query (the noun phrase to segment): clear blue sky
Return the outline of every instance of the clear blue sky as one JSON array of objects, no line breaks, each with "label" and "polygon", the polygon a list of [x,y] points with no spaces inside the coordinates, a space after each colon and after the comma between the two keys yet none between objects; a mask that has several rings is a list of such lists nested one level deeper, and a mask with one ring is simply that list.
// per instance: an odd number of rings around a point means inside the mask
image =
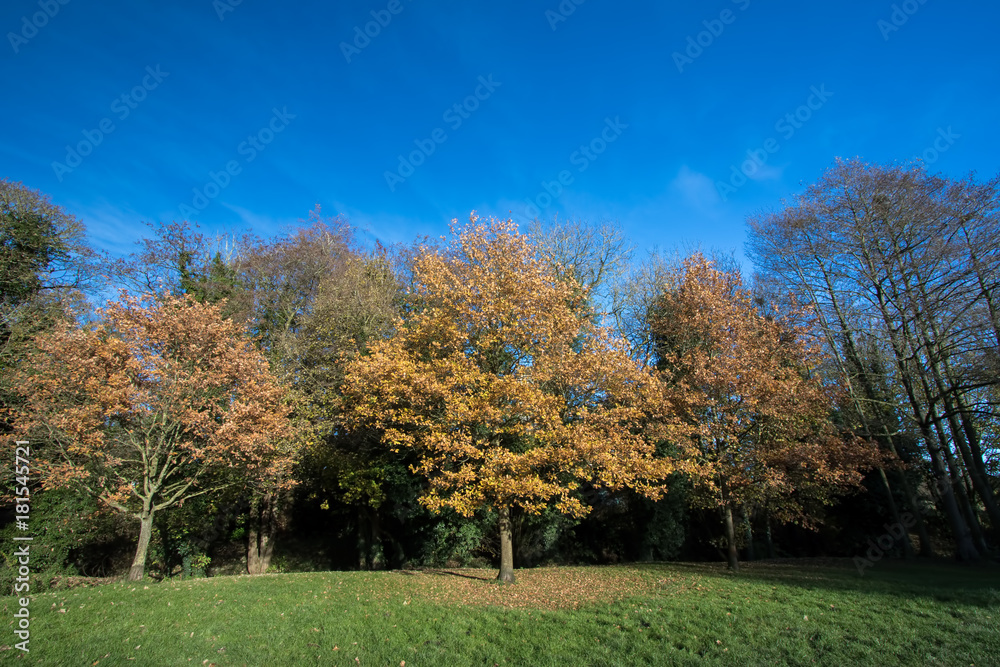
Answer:
[{"label": "clear blue sky", "polygon": [[[698,2],[521,1],[484,3],[418,0],[277,3],[258,0],[103,0],[6,0],[0,10],[3,98],[0,108],[0,174],[41,190],[86,222],[95,246],[117,253],[129,251],[148,221],[191,218],[210,231],[251,229],[263,236],[274,234],[320,204],[326,214],[342,213],[370,237],[392,242],[446,233],[448,220],[473,211],[527,221],[533,199],[541,216],[619,219],[640,249],[698,243],[710,248],[741,250],[746,215],[772,207],[818,177],[839,156],[887,162],[927,154],[933,169],[958,178],[975,169],[983,179],[1000,171],[998,4],[960,0],[806,2],[749,0]],[[733,173],[755,155],[746,180]]]}]

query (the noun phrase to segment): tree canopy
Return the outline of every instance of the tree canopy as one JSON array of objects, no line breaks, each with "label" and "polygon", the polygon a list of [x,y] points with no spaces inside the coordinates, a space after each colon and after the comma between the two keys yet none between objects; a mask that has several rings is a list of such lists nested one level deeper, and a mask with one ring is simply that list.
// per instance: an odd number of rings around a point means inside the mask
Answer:
[{"label": "tree canopy", "polygon": [[142,578],[154,513],[255,476],[281,479],[292,461],[291,453],[277,447],[289,428],[282,387],[276,383],[261,355],[244,341],[236,324],[221,318],[218,306],[200,304],[188,297],[163,296],[140,301],[130,296],[105,308],[97,325],[81,329],[64,324],[37,339],[38,348],[19,371],[17,386],[25,402],[18,422],[19,432],[36,444],[39,457],[36,465],[44,488],[79,485],[106,505],[140,521],[141,531],[130,578]]},{"label": "tree canopy", "polygon": [[416,259],[411,297],[416,307],[410,316],[396,323],[396,336],[373,344],[368,353],[349,364],[343,390],[345,428],[378,428],[387,446],[417,450],[421,461],[413,469],[429,481],[420,501],[433,510],[450,507],[467,516],[481,506],[493,507],[501,514],[501,579],[513,581],[508,513],[513,506],[535,514],[551,503],[561,512],[579,516],[587,511],[579,493],[582,483],[613,489],[631,486],[656,498],[662,491],[660,484],[673,469],[669,460],[656,456],[655,442],[645,428],[650,412],[656,412],[662,392],[654,377],[631,359],[623,342],[581,315],[576,302],[587,297],[574,281],[561,279],[548,264],[537,258],[529,241],[511,222],[473,218],[466,228],[453,227],[453,242],[444,250],[428,248]]}]

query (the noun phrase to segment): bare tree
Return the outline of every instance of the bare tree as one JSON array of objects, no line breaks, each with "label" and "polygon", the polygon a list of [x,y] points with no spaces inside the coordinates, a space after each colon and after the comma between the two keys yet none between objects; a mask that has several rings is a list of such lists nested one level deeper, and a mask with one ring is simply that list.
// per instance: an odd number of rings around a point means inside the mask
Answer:
[{"label": "bare tree", "polygon": [[540,255],[546,257],[559,276],[575,280],[590,297],[590,305],[597,312],[603,314],[613,311],[614,303],[613,297],[630,266],[634,250],[619,222],[603,221],[595,222],[580,220],[560,221],[556,216],[550,223],[536,219],[529,224],[527,232],[535,244]]},{"label": "bare tree", "polygon": [[[976,370],[988,367],[996,349],[995,302],[997,229],[998,178],[981,185],[970,178],[956,182],[928,174],[918,167],[868,165],[857,161],[841,161],[783,211],[751,217],[748,248],[765,280],[790,291],[817,310],[823,339],[837,361],[840,374],[873,436],[895,450],[892,422],[897,418],[909,424],[922,440],[940,505],[952,528],[959,558],[972,561],[991,549],[981,518],[986,517],[995,532],[1000,526],[995,484],[985,466],[982,423],[996,420],[995,376]],[[894,399],[875,389],[876,377],[865,371],[865,345],[873,345],[888,360]],[[917,506],[915,490],[903,487],[910,505]],[[925,529],[919,526],[922,552],[927,553]]]}]

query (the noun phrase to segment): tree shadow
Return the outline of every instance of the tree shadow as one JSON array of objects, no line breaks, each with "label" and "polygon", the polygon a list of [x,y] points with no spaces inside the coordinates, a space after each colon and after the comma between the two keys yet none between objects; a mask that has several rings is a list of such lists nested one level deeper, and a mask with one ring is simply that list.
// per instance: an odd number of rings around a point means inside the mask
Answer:
[{"label": "tree shadow", "polygon": [[484,575],[475,575],[462,572],[458,572],[450,570],[440,569],[427,569],[422,571],[423,573],[441,576],[452,576],[482,581],[496,581],[496,576]]},{"label": "tree shadow", "polygon": [[482,581],[496,581],[496,576],[488,575],[478,575],[446,569],[421,567],[416,569],[407,569],[393,570],[394,573],[410,576],[423,575],[452,576]]},{"label": "tree shadow", "polygon": [[668,563],[648,566],[652,568],[660,566],[667,572],[712,578],[763,582],[816,591],[847,592],[875,595],[887,595],[908,598],[930,598],[940,601],[952,601],[982,607],[996,607],[1000,601],[1000,567],[989,563],[966,565],[943,559],[918,559],[913,561],[883,560],[860,574],[849,559],[836,559],[841,562],[827,562],[835,559],[780,559],[776,561],[759,561],[741,562],[739,573],[728,572],[725,563]]}]

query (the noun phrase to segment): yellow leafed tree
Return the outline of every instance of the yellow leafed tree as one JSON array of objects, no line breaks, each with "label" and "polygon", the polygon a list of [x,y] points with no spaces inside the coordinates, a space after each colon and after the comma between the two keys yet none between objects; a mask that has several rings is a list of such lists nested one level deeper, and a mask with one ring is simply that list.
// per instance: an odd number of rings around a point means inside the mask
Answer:
[{"label": "yellow leafed tree", "polygon": [[414,261],[410,314],[397,324],[395,337],[372,345],[369,354],[350,362],[342,392],[344,426],[349,429],[370,428],[380,431],[384,444],[396,450],[412,448],[420,459],[413,469],[429,481],[421,502],[433,511],[447,506],[468,517],[479,507],[494,507],[500,518],[501,558],[500,581],[514,581],[510,513],[513,506],[535,514],[550,504],[567,515],[582,516],[588,512],[577,491],[585,484],[607,489],[630,487],[656,499],[671,468],[670,461],[656,456],[654,437],[663,436],[662,390],[654,376],[631,359],[624,343],[587,318],[579,300],[587,298],[578,286],[560,277],[509,219],[481,221],[473,214],[469,225],[460,230],[454,221],[451,245],[443,249],[423,248]]}]

